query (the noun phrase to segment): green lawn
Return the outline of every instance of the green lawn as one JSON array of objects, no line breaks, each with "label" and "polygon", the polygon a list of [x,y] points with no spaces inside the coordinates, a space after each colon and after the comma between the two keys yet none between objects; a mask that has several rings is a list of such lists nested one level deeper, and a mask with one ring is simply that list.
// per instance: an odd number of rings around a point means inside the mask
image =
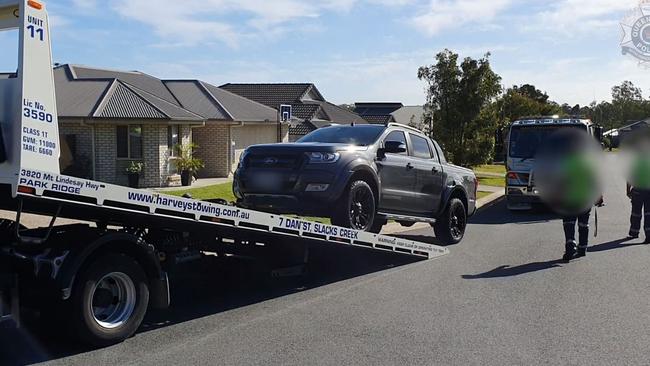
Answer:
[{"label": "green lawn", "polygon": [[484,177],[479,175],[478,177],[479,181],[479,190],[481,185],[484,186],[501,187],[505,187],[505,178],[495,177]]},{"label": "green lawn", "polygon": [[494,174],[501,174],[505,175],[506,171],[505,166],[503,165],[480,165],[482,166],[477,166],[472,169],[479,175],[482,172]]},{"label": "green lawn", "polygon": [[179,189],[179,190],[163,192],[164,194],[168,194],[176,196],[181,196],[186,193],[190,193],[194,199],[203,200],[220,198],[229,201],[235,201],[234,195],[232,191],[232,182],[198,188]]},{"label": "green lawn", "polygon": [[492,192],[484,192],[480,191],[478,192],[477,193],[477,200],[480,199],[481,199],[488,196],[492,194]]}]

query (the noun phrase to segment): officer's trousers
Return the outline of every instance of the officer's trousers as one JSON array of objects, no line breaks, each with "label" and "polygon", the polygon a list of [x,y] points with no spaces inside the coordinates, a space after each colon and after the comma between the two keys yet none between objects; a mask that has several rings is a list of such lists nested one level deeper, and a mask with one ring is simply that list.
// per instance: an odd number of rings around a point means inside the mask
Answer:
[{"label": "officer's trousers", "polygon": [[577,216],[569,217],[565,217],[563,220],[566,243],[566,252],[574,252],[576,248],[576,241],[575,236],[576,226],[576,222],[578,223],[579,239],[578,249],[585,249],[588,247],[589,227],[589,222],[591,210],[587,211],[587,212]]},{"label": "officer's trousers", "polygon": [[630,218],[631,226],[629,235],[633,237],[638,237],[641,229],[641,222],[643,218],[646,238],[650,237],[650,190],[643,190],[633,189],[631,193],[632,208],[631,219]]}]

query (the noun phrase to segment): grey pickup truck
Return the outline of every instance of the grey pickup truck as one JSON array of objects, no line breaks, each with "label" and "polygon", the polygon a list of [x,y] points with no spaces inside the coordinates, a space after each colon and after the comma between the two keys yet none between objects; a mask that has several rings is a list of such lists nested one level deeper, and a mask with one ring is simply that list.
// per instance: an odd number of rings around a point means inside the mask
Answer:
[{"label": "grey pickup truck", "polygon": [[241,206],[274,213],[293,214],[331,218],[334,225],[378,233],[388,220],[394,220],[407,227],[417,222],[431,223],[437,238],[445,244],[459,243],[464,236],[468,217],[475,213],[478,182],[472,171],[447,162],[439,145],[418,130],[404,125],[390,124],[388,125],[337,125],[319,129],[305,136],[295,143],[251,146],[242,154],[233,184],[233,190]]}]

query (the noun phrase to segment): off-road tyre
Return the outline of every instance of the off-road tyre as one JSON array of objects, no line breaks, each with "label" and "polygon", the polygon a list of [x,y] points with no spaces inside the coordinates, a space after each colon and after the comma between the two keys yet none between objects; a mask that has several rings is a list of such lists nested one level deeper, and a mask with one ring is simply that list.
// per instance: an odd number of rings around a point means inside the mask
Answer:
[{"label": "off-road tyre", "polygon": [[458,244],[463,239],[467,225],[467,211],[462,201],[457,198],[452,198],[449,202],[443,214],[437,219],[436,223],[432,225],[437,239],[444,245],[449,245]]}]

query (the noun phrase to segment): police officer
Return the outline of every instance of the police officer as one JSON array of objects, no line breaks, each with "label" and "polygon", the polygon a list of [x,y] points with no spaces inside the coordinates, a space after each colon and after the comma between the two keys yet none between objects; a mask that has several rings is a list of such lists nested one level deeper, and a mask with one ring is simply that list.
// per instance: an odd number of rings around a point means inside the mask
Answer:
[{"label": "police officer", "polygon": [[644,223],[645,239],[644,243],[650,244],[650,156],[645,152],[639,151],[633,158],[632,170],[630,176],[630,180],[627,184],[627,196],[631,199],[632,209],[630,221],[631,225],[629,233],[629,237],[635,239],[639,237],[642,219]]},{"label": "police officer", "polygon": [[[551,134],[545,142],[537,158],[535,177],[539,187],[541,196],[545,203],[563,218],[563,225],[565,240],[565,252],[562,258],[566,261],[586,256],[589,236],[589,221],[594,204],[600,207],[603,203],[602,192],[599,181],[598,165],[599,161],[599,147],[595,145],[595,140],[582,130],[571,128],[566,128]],[[578,226],[579,241],[576,241],[576,222]]]}]

